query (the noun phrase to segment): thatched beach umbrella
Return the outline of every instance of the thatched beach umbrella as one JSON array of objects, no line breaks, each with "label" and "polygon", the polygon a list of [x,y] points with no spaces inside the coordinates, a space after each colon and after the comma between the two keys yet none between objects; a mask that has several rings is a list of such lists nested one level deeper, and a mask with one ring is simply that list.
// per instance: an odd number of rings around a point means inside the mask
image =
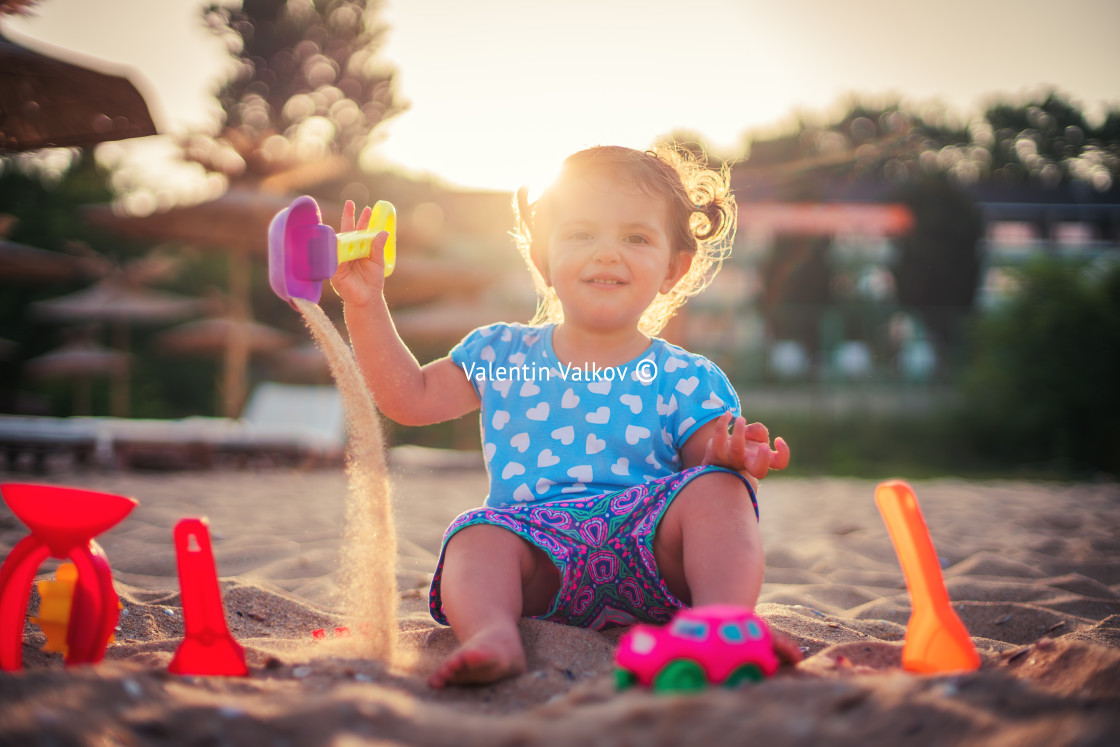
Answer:
[{"label": "thatched beach umbrella", "polygon": [[92,267],[86,259],[59,252],[48,251],[17,243],[0,240],[0,283],[12,285],[30,283],[42,284],[63,283],[79,280],[90,275]]},{"label": "thatched beach umbrella", "polygon": [[[114,348],[127,354],[130,346],[129,331],[132,324],[162,324],[182,319],[201,312],[205,304],[205,300],[168,292],[154,290],[128,283],[114,275],[88,288],[65,296],[37,302],[31,306],[33,314],[42,320],[60,323],[89,322],[107,322],[113,330]],[[128,416],[129,372],[126,366],[114,375],[112,414],[119,416]]]},{"label": "thatched beach umbrella", "polygon": [[[275,214],[289,205],[292,198],[235,187],[214,200],[194,205],[185,205],[147,216],[122,215],[110,205],[87,206],[81,209],[86,222],[100,229],[136,239],[159,242],[176,242],[226,254],[229,262],[229,297],[232,303],[231,316],[244,323],[251,323],[251,311],[249,307],[251,257],[267,257],[268,226]],[[229,373],[224,389],[224,412],[231,417],[239,413],[247,395],[248,364],[250,355],[247,339],[234,333],[225,349],[225,370]]]},{"label": "thatched beach umbrella", "polygon": [[219,355],[224,352],[230,337],[237,334],[245,334],[248,349],[251,354],[261,354],[273,352],[289,346],[292,342],[292,336],[279,329],[254,321],[239,321],[229,317],[214,317],[190,322],[177,326],[159,334],[156,339],[157,345],[166,352],[181,354]]},{"label": "thatched beach umbrella", "polygon": [[283,331],[258,322],[230,317],[213,317],[180,325],[159,334],[156,339],[157,346],[165,352],[181,355],[201,355],[222,357],[223,365],[216,390],[220,393],[219,411],[227,417],[238,417],[245,398],[246,372],[235,365],[236,356],[231,354],[231,348],[243,348],[247,357],[275,352],[291,345],[293,336]]},{"label": "thatched beach umbrella", "polygon": [[69,342],[52,351],[27,361],[26,372],[33,377],[43,379],[71,379],[75,382],[74,391],[74,414],[85,415],[91,414],[91,379],[100,376],[119,376],[127,373],[130,358],[128,354],[107,348],[87,339],[82,339]]},{"label": "thatched beach umbrella", "polygon": [[87,147],[104,141],[119,140],[157,134],[144,99],[129,78],[69,63],[31,50],[13,43],[0,35],[0,150],[27,151],[50,147]]}]

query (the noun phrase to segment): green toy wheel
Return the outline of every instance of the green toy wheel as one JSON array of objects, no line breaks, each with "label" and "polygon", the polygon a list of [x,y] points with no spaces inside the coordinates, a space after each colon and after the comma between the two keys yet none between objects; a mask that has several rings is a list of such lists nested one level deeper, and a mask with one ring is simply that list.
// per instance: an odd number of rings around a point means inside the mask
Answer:
[{"label": "green toy wheel", "polygon": [[747,664],[734,669],[723,684],[724,687],[733,688],[745,683],[756,683],[760,682],[764,679],[764,675],[760,668],[754,664]]},{"label": "green toy wheel", "polygon": [[700,665],[693,661],[679,659],[670,662],[658,673],[653,682],[653,689],[658,692],[677,692],[690,693],[703,691],[708,685],[707,678]]},{"label": "green toy wheel", "polygon": [[619,667],[614,670],[614,673],[616,689],[620,691],[629,689],[637,683],[637,677],[633,672]]}]

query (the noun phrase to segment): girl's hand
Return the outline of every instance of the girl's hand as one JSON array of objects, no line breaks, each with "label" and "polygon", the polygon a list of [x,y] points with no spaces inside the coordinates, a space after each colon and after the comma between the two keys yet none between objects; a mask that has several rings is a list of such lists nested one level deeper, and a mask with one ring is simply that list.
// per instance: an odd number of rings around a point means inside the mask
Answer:
[{"label": "girl's hand", "polygon": [[728,429],[732,419],[732,413],[727,412],[716,421],[715,433],[708,443],[704,458],[702,463],[737,470],[746,476],[756,489],[758,481],[764,478],[770,469],[783,469],[789,464],[790,450],[784,439],[779,437],[774,442],[774,450],[770,449],[769,431],[760,423],[747,424],[744,418],[737,417],[729,434]]},{"label": "girl's hand", "polygon": [[[374,238],[369,257],[340,263],[331,281],[331,285],[347,306],[365,306],[381,298],[384,285],[384,269],[383,250],[389,234],[383,231]],[[347,199],[344,208],[339,232],[345,233],[355,231],[355,204]],[[372,210],[368,205],[362,212],[357,225],[364,227],[369,225]]]}]

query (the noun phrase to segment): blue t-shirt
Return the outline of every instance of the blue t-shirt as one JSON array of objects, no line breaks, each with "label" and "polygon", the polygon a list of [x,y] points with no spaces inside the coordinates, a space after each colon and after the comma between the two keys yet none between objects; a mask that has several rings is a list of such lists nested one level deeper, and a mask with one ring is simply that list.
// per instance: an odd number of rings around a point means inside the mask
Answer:
[{"label": "blue t-shirt", "polygon": [[494,507],[610,493],[681,471],[679,450],[696,429],[727,411],[739,415],[739,399],[723,372],[709,360],[656,338],[645,352],[628,362],[610,368],[565,366],[556,356],[552,344],[554,325],[533,326],[501,323],[471,331],[449,354],[475,388],[481,403],[481,437],[491,484],[486,505]]}]

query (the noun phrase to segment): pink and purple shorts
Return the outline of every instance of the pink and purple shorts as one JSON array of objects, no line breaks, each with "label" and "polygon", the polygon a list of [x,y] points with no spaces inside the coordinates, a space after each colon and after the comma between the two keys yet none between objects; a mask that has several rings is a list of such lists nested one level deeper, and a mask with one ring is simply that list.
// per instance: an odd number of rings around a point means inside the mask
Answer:
[{"label": "pink and purple shorts", "polygon": [[[684,605],[668,589],[657,568],[652,549],[656,529],[667,508],[684,486],[704,472],[725,471],[740,476],[738,472],[714,466],[700,466],[645,484],[594,497],[497,508],[485,507],[465,512],[452,523],[445,535],[439,561],[430,590],[430,609],[434,620],[447,625],[441,603],[440,588],[446,546],[451,537],[468,526],[486,524],[505,528],[544,551],[560,571],[563,583],[548,612],[536,618],[596,630],[642,622],[665,623]],[[745,480],[757,518],[758,510],[754,491]]]}]

